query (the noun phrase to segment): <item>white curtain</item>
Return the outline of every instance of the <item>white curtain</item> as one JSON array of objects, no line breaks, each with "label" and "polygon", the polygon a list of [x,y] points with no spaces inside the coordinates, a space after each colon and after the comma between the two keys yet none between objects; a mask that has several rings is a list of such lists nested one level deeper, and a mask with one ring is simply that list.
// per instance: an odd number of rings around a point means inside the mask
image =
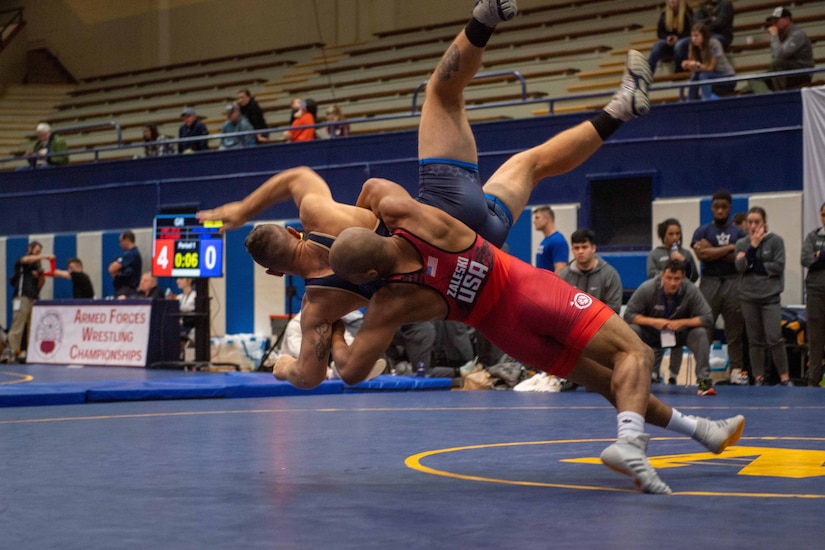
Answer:
[{"label": "white curtain", "polygon": [[803,237],[811,231],[821,226],[819,214],[819,208],[825,201],[825,86],[804,88],[801,90],[803,107]]}]

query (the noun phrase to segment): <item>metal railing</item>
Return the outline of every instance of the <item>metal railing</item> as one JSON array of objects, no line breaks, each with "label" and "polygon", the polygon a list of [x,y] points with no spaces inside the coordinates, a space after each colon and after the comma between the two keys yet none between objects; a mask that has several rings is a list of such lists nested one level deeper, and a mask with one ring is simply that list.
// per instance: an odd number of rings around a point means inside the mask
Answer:
[{"label": "metal railing", "polygon": [[[116,135],[117,145],[113,146],[114,149],[125,148],[122,137],[122,130],[120,124],[115,121],[107,121],[109,122],[94,123],[57,128],[52,128],[51,133],[52,137],[58,134],[92,129],[104,127],[110,127],[114,128]],[[0,163],[12,160],[26,160],[30,162],[45,158],[50,158],[54,156],[64,157],[73,154],[95,152],[95,161],[99,161],[99,154],[95,149],[89,150],[75,149],[77,150],[69,150],[52,153],[47,153],[44,155],[33,154],[16,157],[9,159],[0,159]]]},{"label": "metal railing", "polygon": [[[219,140],[225,137],[236,137],[311,128],[320,129],[345,123],[353,126],[384,121],[412,119],[421,116],[417,106],[418,95],[427,83],[423,82],[414,91],[410,110],[405,113],[354,118],[336,122],[326,122],[300,126],[281,126],[240,132],[211,134],[187,138],[171,138],[158,142],[147,142],[123,143],[121,126],[116,121],[52,129],[52,133],[63,133],[105,126],[114,127],[117,133],[117,144],[99,147],[70,149],[56,154],[54,156],[85,154],[93,153],[95,162],[99,161],[100,154],[105,152],[141,149],[147,146],[158,145],[162,146],[207,140]],[[466,110],[470,111],[529,105],[547,105],[549,115],[554,115],[557,104],[610,96],[614,94],[615,90],[602,91],[545,98],[529,99],[524,77],[517,71],[503,71],[475,75],[478,79],[502,76],[513,76],[520,83],[522,99],[517,101],[501,101],[465,106]],[[679,90],[679,101],[685,101],[685,90],[694,87],[743,81],[766,80],[776,77],[805,75],[825,72],[825,66],[813,68],[744,75],[699,81],[681,81],[649,87],[651,92],[674,90]],[[0,158],[0,164],[32,158],[32,156]]]}]

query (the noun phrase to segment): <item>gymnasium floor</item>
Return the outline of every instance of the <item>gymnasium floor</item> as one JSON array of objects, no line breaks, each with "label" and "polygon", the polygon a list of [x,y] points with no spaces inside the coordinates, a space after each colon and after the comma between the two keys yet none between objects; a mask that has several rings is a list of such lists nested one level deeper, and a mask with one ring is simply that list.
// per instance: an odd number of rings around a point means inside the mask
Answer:
[{"label": "gymnasium floor", "polygon": [[[657,496],[638,494],[627,479],[593,460],[615,437],[615,412],[601,397],[585,392],[528,394],[505,391],[387,391],[259,398],[138,401],[53,406],[0,408],[0,548],[7,549],[321,549],[333,549],[734,548],[821,548],[825,519],[825,393],[817,389],[718,386],[719,396],[699,398],[689,388],[658,386],[653,390],[665,401],[689,413],[716,418],[744,413],[748,420],[741,442],[720,456],[711,455],[693,441],[653,428],[649,456],[675,495]],[[94,371],[58,367],[2,365],[0,383],[26,371],[36,380],[94,375]],[[143,370],[107,370],[108,377],[165,376]]]}]

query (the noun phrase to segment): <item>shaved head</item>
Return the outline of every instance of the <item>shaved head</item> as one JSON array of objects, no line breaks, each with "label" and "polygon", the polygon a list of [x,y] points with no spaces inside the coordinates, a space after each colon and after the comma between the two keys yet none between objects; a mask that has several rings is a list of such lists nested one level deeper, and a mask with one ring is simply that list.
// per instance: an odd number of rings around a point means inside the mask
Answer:
[{"label": "shaved head", "polygon": [[371,230],[364,228],[348,228],[339,234],[330,250],[329,260],[331,268],[340,276],[356,284],[370,281],[389,274],[394,264],[394,259],[385,246],[388,238],[379,236]]},{"label": "shaved head", "polygon": [[294,273],[293,261],[295,247],[298,241],[285,227],[274,224],[263,224],[255,227],[249,234],[245,240],[246,249],[255,262],[269,270],[284,273]]}]

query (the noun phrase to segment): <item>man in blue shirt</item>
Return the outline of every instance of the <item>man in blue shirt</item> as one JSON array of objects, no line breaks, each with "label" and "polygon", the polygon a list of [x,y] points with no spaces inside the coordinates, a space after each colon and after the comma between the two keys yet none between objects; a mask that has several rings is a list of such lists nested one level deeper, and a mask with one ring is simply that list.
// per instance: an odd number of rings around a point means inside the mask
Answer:
[{"label": "man in blue shirt", "polygon": [[739,278],[734,262],[734,250],[736,241],[746,236],[743,230],[729,221],[732,199],[728,192],[720,191],[712,195],[712,204],[713,222],[700,226],[694,233],[691,245],[702,264],[700,290],[711,308],[713,321],[709,330],[709,342],[713,342],[714,325],[719,315],[723,316],[731,371],[740,373],[743,365],[743,346],[744,320],[740,310],[738,286]]},{"label": "man in blue shirt", "polygon": [[550,206],[542,206],[533,209],[533,222],[535,230],[542,232],[544,237],[537,250],[535,266],[541,268],[558,273],[567,266],[569,254],[569,248],[565,239],[561,232],[556,229],[554,212]]},{"label": "man in blue shirt", "polygon": [[135,234],[131,231],[127,230],[122,233],[119,240],[123,253],[109,264],[108,270],[113,279],[114,290],[115,296],[126,295],[131,295],[136,292],[141,279],[142,269],[142,261],[140,253],[135,243]]}]

